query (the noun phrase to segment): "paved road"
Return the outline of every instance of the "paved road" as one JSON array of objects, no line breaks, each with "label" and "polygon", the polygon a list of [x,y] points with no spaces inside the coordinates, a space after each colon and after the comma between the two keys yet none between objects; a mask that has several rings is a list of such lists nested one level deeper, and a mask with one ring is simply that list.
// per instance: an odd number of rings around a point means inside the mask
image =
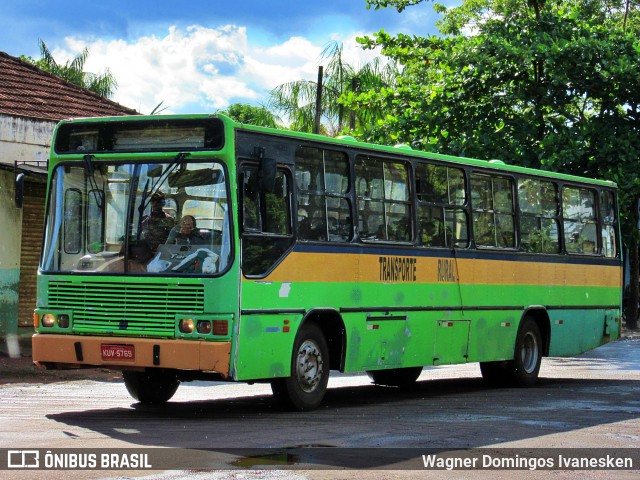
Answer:
[{"label": "paved road", "polygon": [[[483,385],[477,364],[425,369],[414,389],[407,391],[372,386],[365,375],[335,375],[330,382],[330,389],[322,408],[306,414],[284,411],[274,404],[267,385],[183,383],[170,403],[162,407],[144,407],[133,402],[120,381],[76,380],[44,384],[18,383],[0,385],[0,448],[121,448],[172,447],[195,449],[250,448],[300,448],[309,447],[378,448],[381,453],[393,448],[561,448],[640,448],[640,338],[620,340],[576,358],[544,359],[539,386],[531,389],[488,389]],[[333,470],[257,471],[235,470],[205,474],[196,472],[153,473],[153,478],[284,478],[288,479],[371,478],[436,478],[513,478],[513,472],[460,472],[390,471],[380,472],[336,471],[343,463],[323,458],[318,462]],[[613,478],[612,472],[552,472],[556,478]],[[119,477],[119,472],[96,471],[65,474],[74,478]],[[393,470],[400,465],[381,454],[371,459],[372,466]],[[251,458],[230,457],[231,468],[252,467]],[[32,472],[14,478],[51,478],[51,472]],[[311,456],[277,458],[305,466]],[[518,476],[546,478],[549,472],[517,472]],[[617,478],[637,478],[637,472],[614,472]],[[126,476],[149,476],[149,472],[131,471]]]}]

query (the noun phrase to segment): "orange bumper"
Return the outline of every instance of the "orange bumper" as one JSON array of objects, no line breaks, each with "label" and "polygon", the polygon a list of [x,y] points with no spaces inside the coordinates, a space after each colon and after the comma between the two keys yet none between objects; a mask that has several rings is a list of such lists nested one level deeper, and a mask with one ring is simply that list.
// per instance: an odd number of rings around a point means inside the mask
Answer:
[{"label": "orange bumper", "polygon": [[[110,337],[45,334],[35,334],[32,338],[32,357],[35,364],[55,364],[59,367],[104,366],[112,368],[153,367],[214,372],[228,377],[229,373],[231,342],[210,342],[196,341]],[[122,345],[134,352],[134,358],[120,359],[108,359],[103,356],[104,345]]]}]

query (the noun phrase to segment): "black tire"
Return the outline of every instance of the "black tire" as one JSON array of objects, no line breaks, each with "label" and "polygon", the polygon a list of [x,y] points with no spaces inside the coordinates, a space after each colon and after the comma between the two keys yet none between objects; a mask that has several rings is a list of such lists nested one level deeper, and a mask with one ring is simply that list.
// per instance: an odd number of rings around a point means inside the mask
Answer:
[{"label": "black tire", "polygon": [[513,380],[516,385],[522,387],[530,387],[537,383],[543,350],[540,330],[536,322],[531,317],[525,317],[522,322],[519,329],[514,352],[514,357],[512,369]]},{"label": "black tire", "polygon": [[542,356],[542,343],[540,330],[536,322],[531,317],[525,317],[521,323],[514,348],[514,359],[510,361],[480,362],[480,369],[485,383],[493,387],[504,387],[508,386],[527,387],[534,386],[537,382]]},{"label": "black tire", "polygon": [[296,337],[294,344],[291,363],[291,376],[272,380],[271,385],[274,396],[287,407],[300,411],[309,411],[318,407],[322,401],[326,392],[329,376],[329,353],[326,340],[320,328],[313,324],[306,324],[301,327]]},{"label": "black tire", "polygon": [[173,397],[180,383],[175,373],[170,371],[159,369],[148,369],[143,372],[131,371],[123,371],[123,377],[127,390],[132,397],[142,403],[147,404],[160,404],[165,403]]},{"label": "black tire", "polygon": [[371,378],[374,384],[379,385],[406,388],[412,386],[416,381],[420,375],[423,369],[422,367],[408,367],[404,368],[367,371],[367,375]]}]

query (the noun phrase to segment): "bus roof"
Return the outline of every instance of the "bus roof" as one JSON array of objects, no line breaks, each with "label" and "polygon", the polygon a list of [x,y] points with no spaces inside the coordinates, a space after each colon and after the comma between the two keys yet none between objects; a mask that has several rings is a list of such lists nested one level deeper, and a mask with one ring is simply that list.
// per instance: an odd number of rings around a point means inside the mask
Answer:
[{"label": "bus roof", "polygon": [[361,142],[350,136],[331,137],[327,136],[239,123],[224,115],[218,114],[180,114],[176,115],[146,115],[107,117],[81,118],[64,120],[57,125],[72,123],[102,123],[159,120],[157,121],[215,118],[221,119],[227,127],[248,131],[329,144],[346,146],[359,149],[373,153],[388,153],[421,159],[430,159],[495,170],[537,176],[541,176],[566,181],[595,184],[615,188],[616,184],[612,181],[596,179],[513,165],[509,164],[501,159],[484,160],[415,150],[405,144],[390,146]]}]

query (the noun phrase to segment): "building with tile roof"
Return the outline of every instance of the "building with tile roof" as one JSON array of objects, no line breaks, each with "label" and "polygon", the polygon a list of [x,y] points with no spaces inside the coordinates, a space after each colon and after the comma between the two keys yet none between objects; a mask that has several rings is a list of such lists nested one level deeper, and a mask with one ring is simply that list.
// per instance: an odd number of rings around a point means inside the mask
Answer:
[{"label": "building with tile roof", "polygon": [[[0,251],[0,338],[4,338],[8,347],[15,344],[15,338],[21,334],[30,336],[33,309],[35,305],[35,292],[37,268],[41,248],[46,186],[46,168],[50,142],[54,127],[60,120],[75,117],[134,115],[138,112],[57,77],[15,57],[0,51],[0,226],[0,244],[4,246]],[[16,198],[16,179],[20,176],[24,184],[24,193],[21,198]]]}]

